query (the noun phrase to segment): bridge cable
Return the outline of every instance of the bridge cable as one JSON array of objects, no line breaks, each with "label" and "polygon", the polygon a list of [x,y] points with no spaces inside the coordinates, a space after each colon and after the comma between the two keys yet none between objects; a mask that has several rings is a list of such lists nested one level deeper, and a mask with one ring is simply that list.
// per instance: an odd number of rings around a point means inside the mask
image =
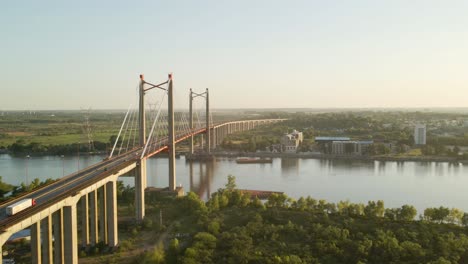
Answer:
[{"label": "bridge cable", "polygon": [[159,108],[156,116],[152,125],[152,127],[150,133],[148,137],[148,139],[142,152],[140,159],[143,159],[144,156],[147,148],[151,141],[154,130],[156,123],[156,122],[159,118],[159,114],[160,116],[162,102],[164,101],[164,97],[166,96],[167,92],[165,92],[163,96],[163,98],[160,103],[158,108]]},{"label": "bridge cable", "polygon": [[130,111],[130,109],[131,105],[130,105],[126,114],[123,122],[118,134],[117,138],[115,140],[113,148],[109,156],[109,158],[111,158],[115,149],[116,146],[121,133],[127,118]]}]

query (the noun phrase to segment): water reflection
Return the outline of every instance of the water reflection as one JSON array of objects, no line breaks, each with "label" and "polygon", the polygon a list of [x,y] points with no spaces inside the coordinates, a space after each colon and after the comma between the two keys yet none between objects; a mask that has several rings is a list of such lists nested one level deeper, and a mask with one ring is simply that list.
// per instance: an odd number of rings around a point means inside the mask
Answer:
[{"label": "water reflection", "polygon": [[[214,173],[216,166],[216,160],[212,161],[187,161],[186,163],[189,168],[189,173],[190,191],[194,192],[198,194],[200,198],[206,200],[210,198],[212,182]],[[195,174],[194,171],[198,166],[198,174]]]},{"label": "water reflection", "polygon": [[[294,158],[282,158],[281,161],[281,167],[282,171],[289,172],[294,172],[296,175],[299,174],[299,167],[300,159]],[[283,176],[289,175],[287,174],[283,174]]]},{"label": "water reflection", "polygon": [[[282,191],[294,198],[311,195],[315,198],[336,202],[348,199],[355,203],[383,199],[387,207],[399,207],[404,204],[413,204],[420,212],[428,207],[446,206],[468,211],[468,194],[465,189],[468,184],[468,176],[464,170],[465,165],[456,163],[438,162],[353,161],[341,160],[289,159],[274,158],[272,164],[236,164],[234,159],[219,159],[214,162],[187,162],[182,158],[176,160],[177,185],[182,185],[186,191],[194,191],[205,200],[216,190],[225,186],[227,174],[235,175],[238,188],[248,189]],[[101,161],[103,157],[71,157],[50,156],[46,157],[31,157],[27,162],[29,180],[36,178],[43,180],[50,178],[58,178],[76,171],[79,162],[81,168]],[[16,185],[26,180],[26,161],[24,157],[13,157],[6,155],[0,155],[0,174],[5,182]],[[163,157],[148,159],[148,186],[163,188],[168,186],[168,159]],[[126,184],[133,185],[133,177],[120,177]]]}]

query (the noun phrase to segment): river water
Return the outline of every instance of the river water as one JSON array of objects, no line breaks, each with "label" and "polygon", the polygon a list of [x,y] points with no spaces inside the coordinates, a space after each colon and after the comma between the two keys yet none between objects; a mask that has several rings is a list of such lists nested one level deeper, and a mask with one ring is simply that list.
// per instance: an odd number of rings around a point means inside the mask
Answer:
[{"label": "river water", "polygon": [[[237,188],[246,189],[280,191],[285,192],[288,196],[296,198],[309,195],[317,199],[324,199],[331,202],[337,202],[341,200],[349,200],[354,203],[366,203],[370,200],[383,200],[386,207],[398,207],[404,204],[414,205],[421,214],[425,208],[442,206],[458,208],[468,213],[468,169],[466,165],[443,162],[411,162],[330,160],[287,158],[274,158],[272,164],[236,164],[235,159],[219,158],[213,163],[195,162],[186,162],[183,156],[176,161],[177,185],[182,185],[186,191],[193,190],[205,199],[213,192],[225,186],[229,174],[236,176]],[[5,154],[0,156],[0,174],[5,182],[16,185],[37,178],[43,180],[49,178],[58,178],[100,161],[104,157],[96,156],[65,157],[55,156],[31,157],[14,157]],[[164,158],[151,158],[148,162],[148,186],[163,187],[168,186],[168,160]],[[133,177],[121,177],[125,184],[133,185]]]}]

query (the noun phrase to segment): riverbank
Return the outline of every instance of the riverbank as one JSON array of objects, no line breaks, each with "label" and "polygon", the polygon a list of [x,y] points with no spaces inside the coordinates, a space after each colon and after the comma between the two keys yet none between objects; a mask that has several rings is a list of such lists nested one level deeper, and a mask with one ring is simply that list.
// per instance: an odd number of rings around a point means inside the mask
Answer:
[{"label": "riverbank", "polygon": [[351,160],[376,161],[392,161],[403,162],[407,161],[416,162],[445,162],[458,163],[468,164],[468,160],[460,160],[454,157],[436,156],[367,156],[345,155],[335,155],[315,153],[282,153],[260,152],[224,152],[219,151],[217,152],[213,152],[212,154],[217,157],[230,157],[234,158],[239,157],[248,157],[271,158],[297,158],[320,159],[328,159]]}]

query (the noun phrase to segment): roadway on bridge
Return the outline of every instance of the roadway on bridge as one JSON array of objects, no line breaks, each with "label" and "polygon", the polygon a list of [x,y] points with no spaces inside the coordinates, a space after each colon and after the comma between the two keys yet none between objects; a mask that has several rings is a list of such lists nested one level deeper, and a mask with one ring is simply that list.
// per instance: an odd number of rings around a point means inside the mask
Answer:
[{"label": "roadway on bridge", "polygon": [[[101,176],[110,174],[118,167],[125,163],[137,162],[139,157],[138,155],[142,148],[138,148],[124,154],[108,160],[103,161],[73,174],[67,176],[61,179],[24,195],[11,200],[0,205],[0,227],[5,227],[21,220],[22,216],[29,213],[30,210],[40,207],[55,199],[55,198],[65,194],[75,187],[82,186],[86,186],[87,183],[92,183],[93,179]],[[36,199],[36,204],[33,209],[32,207],[11,216],[6,216],[6,207],[24,198],[29,198]]]}]

